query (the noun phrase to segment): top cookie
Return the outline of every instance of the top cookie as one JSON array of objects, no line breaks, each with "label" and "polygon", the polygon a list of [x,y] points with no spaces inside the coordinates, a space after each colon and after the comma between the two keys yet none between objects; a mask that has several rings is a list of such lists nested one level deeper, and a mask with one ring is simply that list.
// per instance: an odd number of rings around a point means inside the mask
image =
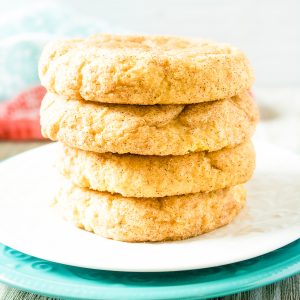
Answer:
[{"label": "top cookie", "polygon": [[253,74],[248,60],[242,52],[225,44],[220,44],[203,40],[163,36],[134,36],[96,35],[86,39],[79,39],[63,40],[50,43],[46,46],[42,54],[39,65],[39,73],[42,84],[51,92],[59,94],[69,98],[75,98],[106,103],[135,104],[151,105],[156,104],[188,104],[228,98],[238,94],[250,88],[253,82]]}]

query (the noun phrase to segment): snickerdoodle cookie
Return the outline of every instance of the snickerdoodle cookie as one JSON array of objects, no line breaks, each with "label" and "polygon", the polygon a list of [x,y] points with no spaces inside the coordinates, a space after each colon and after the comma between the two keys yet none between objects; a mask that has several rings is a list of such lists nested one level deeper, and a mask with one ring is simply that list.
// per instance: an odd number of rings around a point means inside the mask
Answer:
[{"label": "snickerdoodle cookie", "polygon": [[243,207],[245,203],[245,190],[241,185],[206,193],[187,194],[187,195],[158,198],[127,198],[117,194],[113,194],[106,192],[98,192],[74,186],[68,182],[63,184],[56,198],[56,205],[67,220],[74,223],[78,227],[95,233],[104,237],[122,241],[133,242],[159,241],[172,240],[180,240],[196,236],[230,223]]},{"label": "snickerdoodle cookie", "polygon": [[249,180],[253,173],[255,166],[255,154],[253,146],[250,141],[232,148],[224,149],[214,152],[198,152],[180,156],[144,156],[128,154],[123,155],[107,153],[99,154],[85,151],[61,145],[59,159],[57,165],[62,175],[69,179],[76,185],[100,191],[107,191],[113,193],[118,193],[127,197],[160,197],[210,191],[228,187],[243,183]]},{"label": "snickerdoodle cookie", "polygon": [[228,45],[202,40],[165,36],[131,36],[103,35],[99,34],[86,39],[61,40],[49,43],[45,48],[42,54],[39,65],[39,72],[41,81],[48,91],[62,95],[72,99],[76,98],[107,103],[132,104],[188,104],[227,98],[238,94],[250,88],[253,82],[253,74],[247,58],[241,51]]},{"label": "snickerdoodle cookie", "polygon": [[254,131],[258,117],[257,107],[249,93],[246,92],[238,96],[217,101],[186,105],[154,105],[148,106],[107,104],[76,100],[67,100],[63,97],[50,93],[46,94],[41,107],[41,124],[43,136],[60,141],[70,146],[84,150],[102,153],[106,152],[119,153],[130,153],[144,155],[183,155],[191,152],[208,151],[216,151],[228,146],[233,147],[250,139]]}]

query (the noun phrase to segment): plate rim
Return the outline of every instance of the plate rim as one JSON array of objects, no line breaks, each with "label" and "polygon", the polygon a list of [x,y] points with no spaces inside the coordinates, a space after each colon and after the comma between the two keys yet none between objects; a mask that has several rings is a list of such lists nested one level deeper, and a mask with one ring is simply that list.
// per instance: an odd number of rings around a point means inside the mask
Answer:
[{"label": "plate rim", "polygon": [[[15,268],[11,269],[5,267],[3,268],[0,262],[0,282],[8,286],[29,292],[50,297],[59,297],[65,299],[101,299],[100,296],[108,300],[121,299],[118,297],[123,296],[123,299],[163,299],[187,299],[193,297],[201,297],[197,299],[205,299],[209,297],[219,297],[238,293],[258,288],[282,280],[300,273],[300,253],[273,265],[271,263],[268,267],[264,267],[262,271],[260,269],[237,276],[233,275],[234,285],[227,278],[227,282],[223,283],[224,279],[222,277],[220,286],[215,286],[205,293],[204,283],[188,283],[177,286],[173,285],[169,286],[149,287],[139,287],[129,288],[125,285],[117,286],[99,286],[92,291],[89,295],[84,293],[82,288],[79,294],[79,286],[77,290],[71,285],[67,287],[64,283],[58,284],[56,282],[51,284],[51,280],[47,280],[42,277],[30,276],[16,271]],[[300,239],[294,242],[270,253],[260,256],[269,258],[275,255],[283,255],[277,251],[288,251],[293,244],[297,244],[300,249]],[[15,274],[9,275],[10,279],[5,276],[5,272],[15,272]],[[28,281],[34,282],[34,286],[28,287]],[[179,271],[177,272],[185,273],[190,271]],[[124,272],[109,271],[115,273],[122,273]],[[210,285],[214,284],[213,280]],[[251,261],[252,259],[246,260]]]},{"label": "plate rim", "polygon": [[[146,268],[140,269],[134,268],[130,269],[125,267],[114,267],[113,270],[110,266],[106,266],[102,264],[102,268],[98,268],[91,266],[83,266],[79,264],[71,263],[65,260],[55,259],[47,259],[43,258],[36,254],[37,253],[32,254],[26,251],[20,250],[8,244],[4,244],[8,247],[25,254],[36,258],[42,260],[47,261],[51,263],[76,267],[80,268],[98,270],[116,272],[141,273],[157,273],[180,272],[189,271],[219,267],[233,264],[246,261],[271,253],[288,245],[300,239],[299,235],[298,233],[296,238],[294,234],[292,238],[285,239],[284,242],[279,242],[276,247],[264,248],[260,251],[258,251],[254,254],[246,258],[241,254],[237,260],[237,258],[230,260],[232,261],[227,260],[227,262],[222,264],[218,263],[214,265],[210,266],[210,265],[203,267],[195,264],[191,265],[185,265],[181,267],[169,267],[168,269],[164,268],[164,270],[159,270],[155,267],[156,268]],[[289,230],[287,229],[279,231],[284,235],[284,232]],[[298,226],[293,226],[298,229]]]}]

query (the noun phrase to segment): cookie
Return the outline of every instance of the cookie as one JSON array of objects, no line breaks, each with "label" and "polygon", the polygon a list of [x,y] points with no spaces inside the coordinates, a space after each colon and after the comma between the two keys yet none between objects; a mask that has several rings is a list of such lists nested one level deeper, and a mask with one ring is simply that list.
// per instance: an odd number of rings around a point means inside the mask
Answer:
[{"label": "cookie", "polygon": [[191,152],[206,151],[216,151],[228,146],[233,147],[250,139],[254,131],[258,117],[257,107],[250,94],[247,92],[241,95],[222,100],[189,105],[158,105],[148,106],[105,104],[76,100],[67,100],[60,96],[50,93],[46,94],[41,107],[41,125],[43,135],[55,141],[60,141],[70,146],[84,150],[101,153],[108,152],[124,154],[129,153],[144,155],[183,155]]},{"label": "cookie", "polygon": [[250,179],[253,173],[255,166],[255,154],[253,146],[250,141],[233,148],[224,149],[214,152],[200,152],[179,156],[144,156],[128,154],[121,155],[108,153],[100,154],[85,151],[61,145],[59,159],[57,165],[60,173],[77,185],[95,190],[121,194],[127,197],[159,197],[211,191],[244,183]]},{"label": "cookie", "polygon": [[250,88],[253,83],[253,74],[247,58],[240,50],[225,44],[221,44],[209,41],[185,38],[164,36],[129,36],[107,35],[96,35],[86,39],[61,40],[49,43],[44,49],[39,64],[39,75],[42,83],[48,91],[62,95],[70,99],[79,98],[92,101],[107,103],[152,105],[157,104],[188,104],[228,98],[238,94]]},{"label": "cookie", "polygon": [[241,185],[208,193],[199,193],[159,198],[127,198],[117,194],[113,194],[105,192],[98,192],[83,188],[77,187],[68,183],[63,183],[56,197],[56,206],[65,219],[73,223],[78,227],[95,233],[103,237],[128,242],[136,242],[178,240],[186,239],[192,237],[208,232],[230,223],[243,207],[245,203],[245,189]]}]

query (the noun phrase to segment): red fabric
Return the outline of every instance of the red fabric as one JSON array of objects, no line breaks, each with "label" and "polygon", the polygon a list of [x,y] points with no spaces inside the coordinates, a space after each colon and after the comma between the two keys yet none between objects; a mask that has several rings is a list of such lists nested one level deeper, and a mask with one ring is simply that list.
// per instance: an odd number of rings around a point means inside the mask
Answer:
[{"label": "red fabric", "polygon": [[40,113],[39,113],[41,102],[46,92],[45,88],[41,86],[37,86],[21,93],[11,100],[0,103],[0,139],[13,140],[38,140],[43,139],[40,129]]}]

